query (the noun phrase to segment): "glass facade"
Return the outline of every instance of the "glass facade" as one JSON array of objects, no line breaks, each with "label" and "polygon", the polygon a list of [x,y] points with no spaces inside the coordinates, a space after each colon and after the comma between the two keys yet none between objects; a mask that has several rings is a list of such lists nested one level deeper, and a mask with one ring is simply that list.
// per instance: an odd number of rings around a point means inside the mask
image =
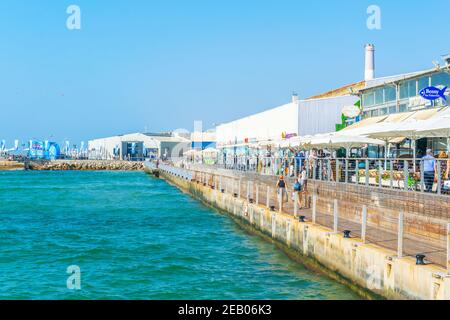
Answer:
[{"label": "glass facade", "polygon": [[397,82],[397,84],[393,83],[389,83],[379,87],[363,91],[361,99],[363,112],[361,117],[365,118],[404,112],[421,109],[427,107],[440,107],[445,105],[444,99],[438,99],[433,102],[427,101],[420,98],[420,91],[429,86],[434,86],[439,88],[450,87],[450,73],[442,71],[436,71],[423,76]]}]

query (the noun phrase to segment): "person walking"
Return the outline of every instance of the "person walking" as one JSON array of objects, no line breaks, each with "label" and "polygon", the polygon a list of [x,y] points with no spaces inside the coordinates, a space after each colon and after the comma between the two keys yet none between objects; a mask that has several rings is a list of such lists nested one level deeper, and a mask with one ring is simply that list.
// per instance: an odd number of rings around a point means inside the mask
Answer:
[{"label": "person walking", "polygon": [[422,159],[423,160],[424,182],[425,188],[425,192],[432,192],[433,186],[435,180],[436,174],[436,160],[434,157],[431,149],[427,149],[426,154]]},{"label": "person walking", "polygon": [[[276,186],[277,188],[278,194],[281,199],[282,202],[288,202],[287,185],[286,181],[284,180],[284,176],[282,175],[280,175],[279,179]],[[283,200],[286,199],[286,201]]]}]

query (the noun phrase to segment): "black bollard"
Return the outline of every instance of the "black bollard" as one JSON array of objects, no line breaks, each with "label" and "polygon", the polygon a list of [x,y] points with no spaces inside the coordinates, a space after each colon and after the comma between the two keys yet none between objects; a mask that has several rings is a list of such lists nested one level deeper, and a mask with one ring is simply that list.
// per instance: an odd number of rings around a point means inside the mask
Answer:
[{"label": "black bollard", "polygon": [[299,222],[305,222],[305,218],[307,217],[303,216],[299,216]]},{"label": "black bollard", "polygon": [[253,199],[249,199],[249,203],[252,204],[254,203],[254,200]]},{"label": "black bollard", "polygon": [[422,254],[417,254],[416,257],[416,265],[425,265],[425,264],[424,260],[426,256]]},{"label": "black bollard", "polygon": [[270,211],[275,211],[275,206],[270,206]]},{"label": "black bollard", "polygon": [[345,230],[343,231],[344,235],[344,238],[350,238],[351,231],[349,230]]},{"label": "black bollard", "polygon": [[239,194],[235,193],[232,195],[236,198],[239,196],[237,195]]},{"label": "black bollard", "polygon": [[223,189],[221,189],[221,193],[225,193],[225,190]]}]

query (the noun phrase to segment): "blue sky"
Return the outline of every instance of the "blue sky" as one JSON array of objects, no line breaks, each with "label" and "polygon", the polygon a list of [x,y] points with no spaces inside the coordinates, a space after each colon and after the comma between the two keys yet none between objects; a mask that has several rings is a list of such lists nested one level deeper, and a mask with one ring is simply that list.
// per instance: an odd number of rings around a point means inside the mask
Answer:
[{"label": "blue sky", "polygon": [[[303,98],[363,79],[364,43],[374,43],[376,47],[376,74],[381,76],[430,68],[432,60],[439,60],[441,54],[450,52],[450,44],[446,40],[449,30],[447,9],[450,1],[436,1],[430,6],[421,1],[386,1],[344,0],[340,1],[188,0],[179,1],[123,0],[43,0],[39,1],[17,0],[1,0],[0,5],[0,139],[25,139],[34,138],[77,141],[127,132],[168,130],[179,128],[193,129],[193,120],[203,120],[206,127],[231,120],[288,102],[293,90]],[[66,28],[66,7],[77,4],[82,10],[82,30],[71,31]],[[381,7],[383,29],[375,31],[366,29],[367,7],[373,3]]]}]

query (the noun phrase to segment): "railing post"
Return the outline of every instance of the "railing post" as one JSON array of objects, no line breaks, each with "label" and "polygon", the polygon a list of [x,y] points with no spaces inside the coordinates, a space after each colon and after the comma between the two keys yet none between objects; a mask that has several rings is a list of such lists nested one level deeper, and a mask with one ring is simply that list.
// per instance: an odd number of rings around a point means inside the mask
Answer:
[{"label": "railing post", "polygon": [[278,193],[279,207],[279,211],[281,214],[282,210],[282,200],[283,202],[282,195],[283,195],[282,192],[282,188],[279,188]]},{"label": "railing post", "polygon": [[361,236],[363,243],[366,243],[366,237],[367,219],[367,206],[365,205],[363,205],[362,212],[362,223]]},{"label": "railing post", "polygon": [[294,216],[295,218],[298,217],[298,196],[299,198],[298,192],[294,192]]},{"label": "railing post", "polygon": [[407,160],[404,160],[404,190],[407,191],[408,191],[409,187],[409,165]]},{"label": "railing post", "polygon": [[238,198],[241,198],[241,178],[239,178],[238,183]]},{"label": "railing post", "polygon": [[370,164],[368,159],[366,159],[365,164],[365,184],[367,188],[369,185],[369,166]]},{"label": "railing post", "polygon": [[379,160],[378,167],[378,173],[379,181],[378,185],[380,189],[382,186],[382,162],[383,161]]},{"label": "railing post", "polygon": [[332,170],[331,163],[331,159],[332,158],[328,159],[327,163],[327,167],[328,181],[330,182],[332,179]]},{"label": "railing post", "polygon": [[250,197],[250,182],[248,179],[247,184],[247,197],[246,195],[247,202],[249,201]]},{"label": "railing post", "polygon": [[313,175],[312,180],[316,180],[317,176],[317,161],[319,160],[315,159],[314,158],[313,169]]},{"label": "railing post", "polygon": [[346,158],[345,161],[345,183],[348,183],[348,179],[349,177],[348,173],[349,167],[349,158]]},{"label": "railing post", "polygon": [[440,195],[442,191],[441,189],[442,175],[442,168],[441,163],[438,159],[437,162],[437,194]]},{"label": "railing post", "polygon": [[393,162],[394,161],[390,160],[390,187],[392,190],[394,186],[393,181],[394,177]]},{"label": "railing post", "polygon": [[421,178],[420,176],[421,183],[421,187],[420,185],[421,192],[424,192],[425,191],[425,187],[424,170],[424,161],[421,161],[420,166]]},{"label": "railing post", "polygon": [[319,181],[323,181],[324,180],[323,175],[323,160],[318,160],[319,170]]},{"label": "railing post", "polygon": [[334,220],[333,225],[334,233],[338,233],[338,201],[336,198],[334,201]]},{"label": "railing post", "polygon": [[403,241],[404,223],[404,212],[402,211],[400,211],[398,219],[398,245],[397,254],[398,258],[402,258],[403,256]]},{"label": "railing post", "polygon": [[334,182],[340,182],[339,169],[340,165],[339,163],[339,159],[336,158],[336,167],[335,165],[336,169],[335,168],[336,172],[336,181]]},{"label": "railing post", "polygon": [[313,196],[312,202],[313,200],[312,207],[312,221],[315,225],[316,221],[317,211],[317,196],[315,193]]},{"label": "railing post", "polygon": [[266,201],[266,207],[269,208],[270,208],[270,186],[267,186],[267,190]]},{"label": "railing post", "polygon": [[356,160],[355,167],[355,168],[356,184],[359,185],[359,160]]},{"label": "railing post", "polygon": [[448,223],[447,226],[447,273],[450,274],[450,223]]}]

